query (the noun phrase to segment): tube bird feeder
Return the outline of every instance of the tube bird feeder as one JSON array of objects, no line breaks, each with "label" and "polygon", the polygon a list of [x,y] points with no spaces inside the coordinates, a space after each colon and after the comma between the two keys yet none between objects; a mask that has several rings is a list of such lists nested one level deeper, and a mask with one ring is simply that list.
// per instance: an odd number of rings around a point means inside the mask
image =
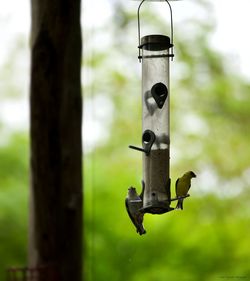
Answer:
[{"label": "tube bird feeder", "polygon": [[143,154],[143,184],[145,187],[143,197],[143,207],[144,213],[154,213],[159,214],[167,212],[171,210],[169,206],[170,200],[169,158],[170,141],[169,132],[169,50],[172,46],[169,37],[162,35],[149,35],[142,38],[139,48],[143,49],[141,58],[142,64],[142,126],[143,130],[142,139],[142,145],[148,148],[148,152]]},{"label": "tube bird feeder", "polygon": [[143,217],[145,213],[156,214],[162,214],[174,210],[170,205],[171,201],[176,199],[171,199],[170,185],[171,183],[169,170],[170,164],[170,115],[169,111],[170,97],[170,87],[169,70],[170,58],[173,59],[173,30],[172,9],[169,1],[164,0],[168,4],[170,12],[171,29],[170,36],[159,34],[146,35],[141,38],[140,33],[140,9],[145,0],[140,3],[137,11],[138,21],[139,60],[142,66],[142,147],[137,147],[131,144],[129,147],[142,153],[143,169],[142,191],[139,196],[133,186],[129,188],[126,200],[126,207],[129,215],[139,234],[144,234],[143,221]]}]

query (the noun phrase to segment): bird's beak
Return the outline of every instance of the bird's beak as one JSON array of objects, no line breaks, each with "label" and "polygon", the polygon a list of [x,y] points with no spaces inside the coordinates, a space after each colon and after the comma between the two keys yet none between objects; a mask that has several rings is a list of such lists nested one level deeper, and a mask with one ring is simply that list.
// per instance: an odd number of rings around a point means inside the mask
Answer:
[{"label": "bird's beak", "polygon": [[192,176],[195,177],[197,177],[195,173],[193,172],[192,171]]}]

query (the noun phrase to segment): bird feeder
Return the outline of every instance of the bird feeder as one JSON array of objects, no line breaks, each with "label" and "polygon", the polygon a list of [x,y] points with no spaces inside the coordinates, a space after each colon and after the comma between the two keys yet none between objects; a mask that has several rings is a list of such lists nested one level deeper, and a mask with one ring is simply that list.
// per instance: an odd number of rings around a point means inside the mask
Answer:
[{"label": "bird feeder", "polygon": [[141,37],[140,32],[140,9],[145,0],[140,3],[137,11],[138,23],[139,55],[138,57],[142,67],[142,138],[142,147],[137,147],[131,144],[129,147],[142,153],[143,170],[142,191],[139,196],[133,187],[130,188],[126,200],[126,204],[127,210],[132,221],[140,234],[146,233],[140,230],[142,225],[143,216],[145,213],[156,214],[162,214],[174,210],[170,206],[171,200],[169,167],[170,157],[170,116],[169,112],[170,96],[169,65],[174,56],[173,51],[173,29],[172,10],[169,1],[164,0],[168,4],[170,12],[170,37],[162,34],[152,34]]}]

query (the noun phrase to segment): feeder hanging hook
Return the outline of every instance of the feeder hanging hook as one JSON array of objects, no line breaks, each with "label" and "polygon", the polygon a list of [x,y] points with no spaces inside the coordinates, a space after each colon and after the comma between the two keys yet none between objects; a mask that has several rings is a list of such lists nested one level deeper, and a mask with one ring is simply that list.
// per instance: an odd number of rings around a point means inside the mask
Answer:
[{"label": "feeder hanging hook", "polygon": [[[140,44],[141,46],[140,38],[141,34],[140,29],[140,9],[142,5],[146,0],[142,0],[138,7],[137,13],[138,27],[138,41],[139,55],[138,57],[140,61],[141,59],[141,53]],[[172,8],[168,0],[163,0],[166,1],[169,7],[170,13],[170,21],[171,37],[170,42],[173,46],[173,23]],[[173,61],[173,48],[172,46],[170,55],[172,58]]]}]

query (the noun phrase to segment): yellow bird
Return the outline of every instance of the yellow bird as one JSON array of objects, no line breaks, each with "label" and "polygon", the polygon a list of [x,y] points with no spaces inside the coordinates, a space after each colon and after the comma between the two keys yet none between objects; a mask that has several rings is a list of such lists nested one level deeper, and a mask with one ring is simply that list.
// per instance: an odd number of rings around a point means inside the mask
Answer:
[{"label": "yellow bird", "polygon": [[[195,173],[191,171],[187,171],[182,177],[177,179],[175,186],[176,190],[176,195],[177,199],[179,197],[185,196],[187,195],[189,190],[191,186],[191,179],[195,177],[196,177]],[[179,209],[183,210],[183,202],[184,198],[179,198],[175,209]]]}]

